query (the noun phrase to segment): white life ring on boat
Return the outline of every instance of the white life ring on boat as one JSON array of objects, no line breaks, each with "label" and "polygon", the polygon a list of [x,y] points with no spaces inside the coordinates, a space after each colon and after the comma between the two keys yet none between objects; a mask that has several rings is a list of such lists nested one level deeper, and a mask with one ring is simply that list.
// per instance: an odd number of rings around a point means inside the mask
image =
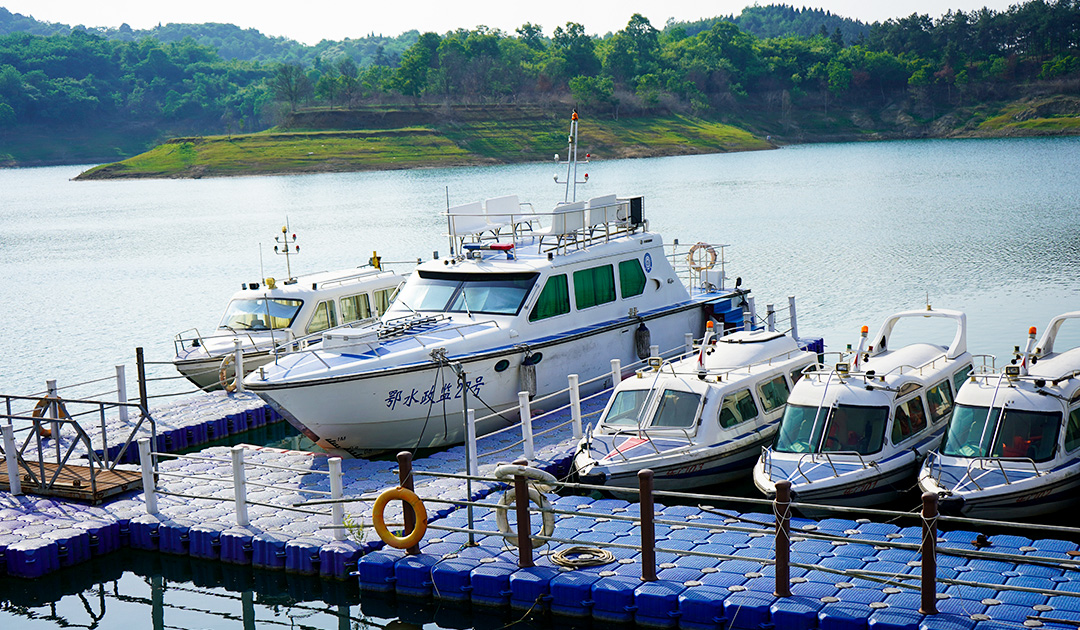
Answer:
[{"label": "white life ring on boat", "polygon": [[[538,506],[541,511],[543,522],[541,534],[546,537],[552,536],[555,526],[553,513],[549,511],[551,506],[547,498],[534,487],[529,487],[529,499]],[[517,546],[518,542],[516,532],[512,532],[509,526],[508,515],[508,509],[497,509],[496,514],[496,522],[499,530],[510,545]],[[509,490],[500,498],[499,505],[507,507],[516,504],[516,494],[513,490]],[[530,536],[534,548],[544,545],[548,542],[534,536]]]},{"label": "white life ring on boat", "polygon": [[225,391],[231,393],[235,391],[237,387],[237,381],[238,375],[234,374],[233,380],[229,381],[227,373],[229,364],[235,356],[231,353],[224,356],[219,368],[219,384]]},{"label": "white life ring on boat", "polygon": [[711,245],[701,242],[697,242],[689,251],[687,257],[687,262],[691,269],[698,272],[710,269],[714,266],[717,258],[717,254],[715,250]]},{"label": "white life ring on boat", "polygon": [[495,470],[494,475],[497,479],[505,481],[510,481],[516,476],[522,476],[528,479],[539,483],[539,485],[534,484],[540,491],[547,492],[554,490],[558,483],[557,479],[551,474],[543,470],[527,466],[514,464],[501,464]]}]

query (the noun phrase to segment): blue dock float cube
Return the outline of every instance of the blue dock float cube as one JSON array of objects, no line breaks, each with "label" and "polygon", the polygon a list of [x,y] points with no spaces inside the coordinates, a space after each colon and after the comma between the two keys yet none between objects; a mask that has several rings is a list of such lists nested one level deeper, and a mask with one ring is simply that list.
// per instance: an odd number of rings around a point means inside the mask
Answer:
[{"label": "blue dock float cube", "polygon": [[253,540],[254,536],[252,532],[241,527],[227,529],[221,533],[220,538],[221,547],[220,552],[220,559],[224,562],[232,564],[247,565],[252,564],[253,548]]},{"label": "blue dock float cube", "polygon": [[822,607],[818,614],[818,624],[819,630],[867,630],[869,618],[873,611],[868,605],[859,603],[829,603]]},{"label": "blue dock float cube", "polygon": [[438,599],[460,602],[468,601],[472,592],[471,575],[476,568],[482,565],[480,558],[470,557],[458,557],[440,561],[429,570],[431,584]]},{"label": "blue dock float cube", "polygon": [[37,578],[60,569],[60,562],[58,545],[53,541],[41,538],[30,538],[8,544],[5,552],[6,568],[7,574],[15,577],[28,578]]},{"label": "blue dock float cube", "polygon": [[212,523],[202,523],[192,527],[189,531],[189,554],[194,557],[215,560],[221,559],[221,534],[225,530],[225,526]]},{"label": "blue dock float cube", "polygon": [[246,415],[242,413],[235,413],[226,415],[226,423],[230,435],[244,432],[248,430],[248,421]]},{"label": "blue dock float cube", "polygon": [[227,418],[223,417],[211,420],[206,423],[207,438],[211,441],[221,439],[229,435]]},{"label": "blue dock float cube", "polygon": [[722,630],[727,622],[725,615],[723,602],[731,593],[724,587],[703,585],[685,589],[679,596],[679,604],[680,616],[678,620],[680,630]]},{"label": "blue dock float cube", "polygon": [[562,572],[550,580],[551,606],[551,612],[572,617],[589,617],[593,605],[592,592],[592,585],[601,578],[598,573],[574,572]]},{"label": "blue dock float cube", "polygon": [[360,547],[357,543],[347,541],[334,541],[322,546],[319,552],[320,560],[320,574],[323,578],[346,579],[352,571],[356,571],[358,561],[362,552]]},{"label": "blue dock float cube", "polygon": [[305,575],[319,575],[321,562],[320,551],[324,541],[310,538],[298,538],[288,541],[285,545],[285,571],[292,573],[297,573]]},{"label": "blue dock float cube", "polygon": [[919,630],[923,615],[915,611],[895,608],[892,607],[874,611],[871,615],[868,624],[868,630]]},{"label": "blue dock float cube", "polygon": [[120,526],[118,522],[88,520],[76,522],[73,526],[87,532],[89,536],[90,551],[92,556],[96,557],[110,553],[120,548]]},{"label": "blue dock float cube", "polygon": [[394,585],[396,581],[395,568],[396,562],[403,557],[402,551],[376,551],[365,554],[357,562],[357,578],[363,589],[378,592],[389,593],[395,590]]},{"label": "blue dock float cube", "polygon": [[155,551],[158,550],[160,534],[160,520],[155,516],[147,514],[130,520],[130,546],[135,549]]},{"label": "blue dock float cube", "polygon": [[550,581],[559,574],[558,570],[548,567],[531,567],[517,570],[510,577],[510,602],[511,608],[519,610],[530,610],[535,606],[537,610],[545,610],[549,608],[552,597],[550,591]]},{"label": "blue dock float cube", "polygon": [[61,567],[67,567],[90,560],[91,555],[89,534],[85,530],[72,528],[56,529],[43,535],[44,539],[53,541],[57,547],[58,560]]},{"label": "blue dock float cube", "polygon": [[471,571],[470,582],[472,587],[471,596],[472,604],[491,607],[503,607],[509,605],[512,592],[510,586],[510,576],[518,569],[517,565],[507,562],[488,562],[480,565]]},{"label": "blue dock float cube", "polygon": [[419,597],[429,597],[432,593],[432,569],[440,559],[432,556],[424,555],[411,556],[407,555],[398,559],[394,564],[395,586],[397,593]]},{"label": "blue dock float cube", "polygon": [[770,608],[775,599],[772,594],[761,591],[734,591],[724,601],[724,615],[728,621],[728,627],[734,630],[770,630],[772,626]]},{"label": "blue dock float cube", "polygon": [[638,626],[657,628],[671,628],[676,626],[680,615],[679,606],[679,595],[688,588],[684,583],[668,580],[659,580],[642,584],[634,592],[636,607],[634,621]]},{"label": "blue dock float cube", "polygon": [[819,597],[800,596],[795,595],[790,597],[778,598],[770,608],[770,618],[776,630],[811,630],[817,627],[819,610],[824,606]]},{"label": "blue dock float cube", "polygon": [[953,614],[941,613],[939,608],[939,614],[925,616],[919,626],[920,630],[971,630],[976,626],[976,622],[969,617],[957,614]]},{"label": "blue dock float cube", "polygon": [[251,562],[254,567],[272,569],[285,569],[286,554],[285,547],[289,539],[287,535],[271,532],[263,532],[253,537]]},{"label": "blue dock float cube", "polygon": [[207,443],[209,441],[208,430],[209,422],[189,426],[184,429],[186,441],[188,446],[195,446]]},{"label": "blue dock float cube", "polygon": [[591,586],[592,616],[594,620],[609,623],[628,623],[633,621],[636,607],[634,589],[642,583],[640,578],[626,575],[608,575],[607,571]]},{"label": "blue dock float cube", "polygon": [[178,519],[168,519],[161,522],[159,530],[159,551],[175,555],[188,555],[190,540],[190,528],[195,524],[191,521]]}]

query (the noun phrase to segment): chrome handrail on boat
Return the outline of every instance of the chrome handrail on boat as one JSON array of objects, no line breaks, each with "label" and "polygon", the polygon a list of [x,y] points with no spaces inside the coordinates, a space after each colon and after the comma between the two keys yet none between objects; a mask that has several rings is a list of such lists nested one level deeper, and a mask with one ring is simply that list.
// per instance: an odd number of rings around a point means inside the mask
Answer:
[{"label": "chrome handrail on boat", "polygon": [[1020,464],[1030,463],[1036,477],[1042,477],[1045,473],[1039,470],[1036,463],[1033,459],[1026,457],[1007,458],[993,457],[981,457],[973,459],[969,462],[964,476],[959,480],[954,489],[959,487],[966,480],[970,480],[976,487],[980,491],[985,490],[972,475],[972,468],[978,463],[980,469],[990,473],[990,470],[981,465],[988,462],[996,466],[1001,473],[1005,480],[1006,485],[1011,485],[1012,481],[1009,478],[1005,468],[1002,462],[1012,462]]},{"label": "chrome handrail on boat", "polygon": [[797,462],[797,472],[809,483],[813,483],[802,470],[802,463],[809,456],[813,463],[818,463],[817,456],[822,456],[829,465],[833,473],[833,477],[839,477],[840,474],[831,458],[832,455],[843,455],[847,456],[854,455],[859,459],[860,465],[864,470],[870,468],[878,468],[877,462],[873,459],[868,466],[862,454],[857,451],[830,451],[826,452],[808,453],[803,454]]}]

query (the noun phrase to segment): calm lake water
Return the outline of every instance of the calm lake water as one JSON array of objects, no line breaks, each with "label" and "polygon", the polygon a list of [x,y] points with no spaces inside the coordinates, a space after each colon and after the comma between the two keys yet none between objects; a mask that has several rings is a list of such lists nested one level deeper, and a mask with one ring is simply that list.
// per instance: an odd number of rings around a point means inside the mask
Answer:
[{"label": "calm lake water", "polygon": [[[824,336],[830,350],[856,343],[863,323],[874,331],[891,311],[933,306],[967,311],[969,350],[1007,360],[1014,345],[1024,343],[1028,326],[1043,328],[1052,316],[1080,308],[1080,138],[838,144],[803,146],[754,153],[593,162],[584,196],[644,194],[650,225],[670,241],[727,243],[728,274],[753,291],[759,308],[797,296],[801,333]],[[0,271],[3,279],[4,333],[0,338],[0,394],[41,392],[46,379],[58,379],[60,386],[112,375],[114,365],[125,364],[134,375],[134,347],[143,346],[149,361],[170,361],[173,334],[192,327],[214,328],[229,296],[244,282],[285,274],[285,261],[273,253],[273,239],[286,220],[298,235],[302,253],[292,264],[297,274],[364,264],[374,249],[387,260],[404,261],[446,251],[444,207],[512,193],[544,210],[562,198],[548,164],[497,167],[203,180],[71,182],[84,167],[0,170]],[[165,579],[166,627],[247,627],[248,611],[263,623],[328,628],[380,625],[404,614],[387,608],[380,617],[353,592],[328,596],[255,595],[249,587],[201,586],[184,572],[169,577],[149,570],[102,577],[108,608],[100,627],[157,623],[154,580]],[[57,603],[0,609],[2,628],[92,627],[98,608],[98,586],[56,590]],[[442,621],[430,610],[411,621],[448,627],[501,626],[492,620]],[[166,382],[153,384],[151,394],[181,385]],[[1067,343],[1080,343],[1080,334],[1066,329]],[[4,592],[14,585],[0,581],[0,602]]]}]

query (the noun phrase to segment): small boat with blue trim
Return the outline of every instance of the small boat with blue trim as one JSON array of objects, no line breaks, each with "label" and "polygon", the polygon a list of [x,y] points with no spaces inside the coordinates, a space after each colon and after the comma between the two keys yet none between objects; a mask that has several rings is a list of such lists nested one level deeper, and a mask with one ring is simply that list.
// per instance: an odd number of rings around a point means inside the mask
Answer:
[{"label": "small boat with blue trim", "polygon": [[823,350],[820,338],[806,342],[797,338],[793,302],[791,310],[792,334],[777,331],[771,326],[716,335],[710,323],[700,346],[693,353],[670,361],[656,358],[651,365],[618,384],[596,424],[583,438],[575,455],[574,468],[581,482],[617,488],[638,488],[637,472],[648,467],[654,472],[654,488],[671,490],[712,485],[748,476],[762,448],[773,440],[792,385],[800,378],[803,369],[818,362],[817,351]]},{"label": "small boat with blue trim", "polygon": [[658,345],[665,357],[684,351],[686,333],[701,337],[707,318],[731,326],[743,321],[748,291],[726,286],[721,246],[702,244],[669,250],[660,234],[650,231],[642,196],[605,195],[577,201],[577,187],[588,179],[578,177],[576,111],[570,125],[564,200],[544,214],[512,195],[447,208],[451,255],[419,264],[379,323],[347,331],[327,331],[318,347],[281,356],[245,379],[245,386],[266,400],[300,430],[328,451],[359,456],[391,449],[441,447],[465,440],[465,407],[475,407],[479,435],[516,422],[519,391],[543,396],[567,389],[567,374],[579,374],[584,395],[610,386],[610,360],[619,358],[625,367],[649,356],[650,345]]},{"label": "small boat with blue trim", "polygon": [[[869,346],[864,325],[858,350],[840,355],[843,360],[828,368],[820,364],[806,369],[791,393],[774,444],[763,451],[753,470],[755,485],[770,498],[775,496],[776,481],[790,480],[793,493],[799,502],[861,507],[884,502],[913,487],[918,467],[929,452],[939,445],[953,408],[956,390],[972,370],[973,360],[967,350],[965,313],[934,309],[899,312],[888,318]],[[949,346],[919,342],[892,349],[891,342],[896,324],[905,321],[905,329],[924,318],[951,320],[956,330]]]},{"label": "small boat with blue trim", "polygon": [[939,494],[941,510],[975,518],[1007,519],[1028,518],[1058,511],[1080,501],[1080,347],[1056,348],[1063,324],[1080,318],[1080,310],[1054,317],[1036,345],[1036,327],[1031,327],[1026,345],[1003,370],[973,373],[958,393],[955,408],[941,451],[931,454],[920,471],[919,483],[923,491]]}]

